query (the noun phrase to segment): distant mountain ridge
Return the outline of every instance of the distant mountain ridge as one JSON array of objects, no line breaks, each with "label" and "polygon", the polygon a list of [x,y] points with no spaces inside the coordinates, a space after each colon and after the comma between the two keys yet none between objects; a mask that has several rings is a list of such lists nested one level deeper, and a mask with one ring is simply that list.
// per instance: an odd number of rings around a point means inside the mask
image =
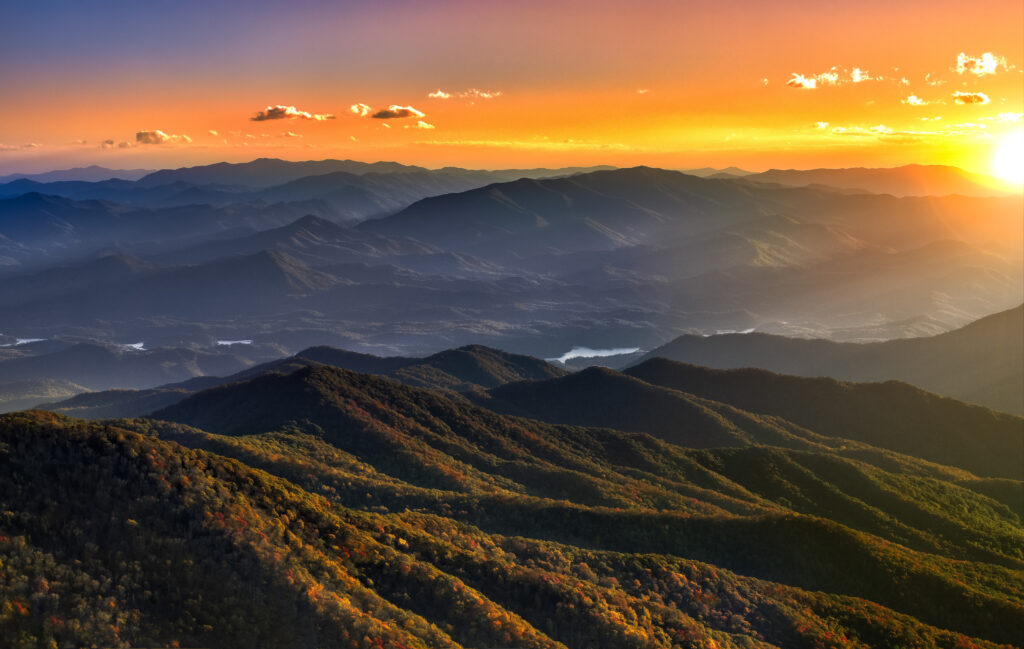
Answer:
[{"label": "distant mountain ridge", "polygon": [[993,196],[1006,194],[1009,190],[997,188],[995,180],[991,177],[970,173],[956,167],[941,165],[920,165],[914,164],[892,168],[805,169],[774,169],[744,176],[746,181],[775,183],[794,186],[823,185],[846,189],[903,196],[943,196],[951,194],[959,194],[967,196]]},{"label": "distant mountain ridge", "polygon": [[29,180],[41,183],[67,181],[73,181],[96,182],[111,179],[120,179],[128,181],[135,181],[155,171],[150,169],[110,169],[95,165],[84,167],[78,167],[69,169],[35,173],[19,173],[0,176],[0,184],[7,183],[21,179]]},{"label": "distant mountain ridge", "polygon": [[757,333],[708,336],[682,336],[648,353],[645,359],[662,358],[720,369],[761,368],[780,373],[804,376],[829,376],[840,380],[869,381],[901,380],[940,394],[1020,415],[1024,410],[1024,304],[1015,308],[988,316],[956,330],[934,336],[861,344],[790,338]]}]

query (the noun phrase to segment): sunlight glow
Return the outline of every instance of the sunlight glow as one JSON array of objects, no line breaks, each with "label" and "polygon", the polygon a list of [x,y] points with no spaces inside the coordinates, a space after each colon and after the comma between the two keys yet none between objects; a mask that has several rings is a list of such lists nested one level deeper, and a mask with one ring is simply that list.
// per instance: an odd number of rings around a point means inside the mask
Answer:
[{"label": "sunlight glow", "polygon": [[1004,138],[994,153],[991,161],[993,174],[1004,181],[1016,184],[1024,184],[1024,133],[1015,133]]}]

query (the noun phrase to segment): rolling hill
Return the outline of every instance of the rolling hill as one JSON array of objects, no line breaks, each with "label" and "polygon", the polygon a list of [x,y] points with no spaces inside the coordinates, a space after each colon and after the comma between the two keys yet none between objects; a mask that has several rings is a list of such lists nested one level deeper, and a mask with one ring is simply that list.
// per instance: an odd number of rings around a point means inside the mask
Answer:
[{"label": "rolling hill", "polygon": [[[0,619],[8,635],[126,644],[274,645],[323,646],[329,637],[352,639],[349,646],[670,647],[953,647],[1017,644],[1024,602],[1017,586],[1024,564],[1020,517],[989,492],[998,488],[965,471],[787,425],[817,443],[801,449],[758,444],[708,449],[683,448],[644,434],[556,425],[506,416],[386,379],[318,365],[286,374],[274,373],[200,392],[150,418],[86,424],[45,413],[23,413],[0,418],[1,477],[5,511],[0,548],[14,578],[0,584],[17,615]],[[734,416],[782,428],[786,421],[731,409]],[[700,432],[681,424],[678,441]]]}]

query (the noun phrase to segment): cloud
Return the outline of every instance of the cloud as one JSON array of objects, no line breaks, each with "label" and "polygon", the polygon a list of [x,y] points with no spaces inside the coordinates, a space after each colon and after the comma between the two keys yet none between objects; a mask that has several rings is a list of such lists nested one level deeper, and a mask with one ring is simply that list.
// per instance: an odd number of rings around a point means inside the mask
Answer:
[{"label": "cloud", "polygon": [[439,99],[449,99],[451,96],[450,92],[449,94],[440,89],[436,90],[436,91],[428,93],[427,96],[428,98]]},{"label": "cloud", "polygon": [[419,120],[416,125],[417,128],[424,129],[433,129],[436,127],[435,126],[424,121],[420,120]]},{"label": "cloud", "polygon": [[812,89],[816,88],[817,83],[814,77],[805,77],[802,75],[794,72],[792,77],[786,84],[786,86],[804,89]]},{"label": "cloud", "polygon": [[407,118],[412,117],[421,118],[425,116],[424,113],[410,106],[391,105],[386,109],[379,110],[370,116],[375,119],[386,119]]},{"label": "cloud", "polygon": [[350,106],[350,112],[363,117],[367,116],[373,109],[369,106],[362,103],[358,103]]},{"label": "cloud", "polygon": [[459,96],[463,98],[484,99],[491,99],[502,95],[502,91],[485,91],[474,88],[459,93]]},{"label": "cloud", "polygon": [[1004,112],[992,117],[985,117],[980,119],[984,121],[992,121],[1006,123],[1016,123],[1022,121],[1024,118],[1024,113],[1010,112]]},{"label": "cloud", "polygon": [[917,106],[921,106],[926,105],[930,103],[920,98],[915,95],[910,95],[901,101],[901,103],[908,105]]},{"label": "cloud", "polygon": [[829,122],[825,121],[818,121],[815,123],[816,129],[822,130],[827,129],[828,125],[829,127]]},{"label": "cloud", "polygon": [[115,146],[115,141],[112,139],[106,139],[108,140],[104,140],[101,144],[101,148],[107,149],[110,148],[114,148]]},{"label": "cloud", "polygon": [[859,68],[853,68],[850,74],[853,83],[859,83],[865,81],[872,80],[873,78],[868,72]]},{"label": "cloud", "polygon": [[637,89],[635,92],[638,94],[647,94],[651,91],[650,90],[646,88],[640,88],[642,89]]},{"label": "cloud", "polygon": [[279,137],[290,138],[301,138],[304,137],[300,134],[295,133],[290,131],[287,131],[280,134]]},{"label": "cloud", "polygon": [[72,144],[79,145],[84,145],[88,144],[87,140],[83,139],[77,139],[72,142]]},{"label": "cloud", "polygon": [[973,57],[961,52],[957,57],[956,72],[962,75],[968,73],[978,76],[982,76],[996,74],[1000,67],[1004,70],[1008,68],[1005,57],[997,57],[990,52],[986,52],[978,57]]},{"label": "cloud", "polygon": [[158,130],[141,131],[136,133],[136,143],[144,145],[153,144],[178,143],[191,143],[192,139],[187,135],[171,135],[167,134],[162,131]]},{"label": "cloud", "polygon": [[29,149],[41,148],[43,145],[36,143],[24,143],[26,144],[14,145],[0,144],[0,152],[19,151]]},{"label": "cloud", "polygon": [[953,95],[955,102],[959,104],[987,104],[990,102],[990,98],[984,93],[974,93],[957,91]]},{"label": "cloud", "polygon": [[258,112],[254,117],[250,118],[253,121],[263,121],[279,119],[299,119],[321,121],[335,119],[335,116],[330,114],[313,114],[299,110],[294,106],[275,105],[277,106],[267,106],[265,110]]},{"label": "cloud", "polygon": [[769,85],[770,82],[768,78],[766,77],[764,78],[762,78],[761,83],[762,81],[762,85],[766,86]]},{"label": "cloud", "polygon": [[218,131],[213,129],[210,129],[208,132],[210,135],[217,136],[219,135]]}]

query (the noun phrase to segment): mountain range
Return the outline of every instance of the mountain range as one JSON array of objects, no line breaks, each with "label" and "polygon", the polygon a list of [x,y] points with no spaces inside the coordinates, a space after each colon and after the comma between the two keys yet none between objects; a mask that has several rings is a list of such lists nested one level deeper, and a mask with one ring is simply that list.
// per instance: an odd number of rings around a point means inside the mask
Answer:
[{"label": "mountain range", "polygon": [[[900,391],[817,382],[785,408],[801,424],[602,369],[492,388],[492,403],[528,388],[547,402],[570,409],[574,382],[614,382],[601,399],[620,394],[618,421],[673,421],[677,427],[648,433],[565,425],[496,413],[456,397],[318,363],[207,388],[145,418],[90,423],[39,411],[0,416],[0,493],[5,494],[0,543],[7,577],[0,586],[12,613],[0,619],[4,636],[114,646],[236,646],[469,647],[715,646],[722,647],[993,647],[1020,644],[1022,545],[1019,466],[1008,478],[993,464],[974,473],[873,445],[855,437],[879,425],[901,431],[893,440],[940,446],[929,427],[933,397],[914,392],[895,413],[886,395]],[[1021,445],[1021,420],[953,402],[964,426],[943,431],[965,441],[977,435]],[[820,392],[838,417],[846,399],[876,416],[844,439],[809,427],[821,407]],[[641,365],[635,371],[661,383],[692,378],[689,367]],[[718,392],[744,395],[750,377],[725,374]],[[977,456],[990,464],[1004,460],[996,447]],[[348,361],[382,369],[379,359],[345,356]],[[463,357],[486,358],[485,350],[457,350]],[[506,365],[492,353],[493,370]]]},{"label": "mountain range", "polygon": [[1024,413],[1024,305],[980,319],[962,328],[935,336],[862,344],[792,338],[755,333],[708,336],[685,335],[649,352],[645,358],[662,358],[720,369],[757,368],[801,376],[822,376],[855,381],[880,381],[898,379],[947,396],[1018,414]]}]

